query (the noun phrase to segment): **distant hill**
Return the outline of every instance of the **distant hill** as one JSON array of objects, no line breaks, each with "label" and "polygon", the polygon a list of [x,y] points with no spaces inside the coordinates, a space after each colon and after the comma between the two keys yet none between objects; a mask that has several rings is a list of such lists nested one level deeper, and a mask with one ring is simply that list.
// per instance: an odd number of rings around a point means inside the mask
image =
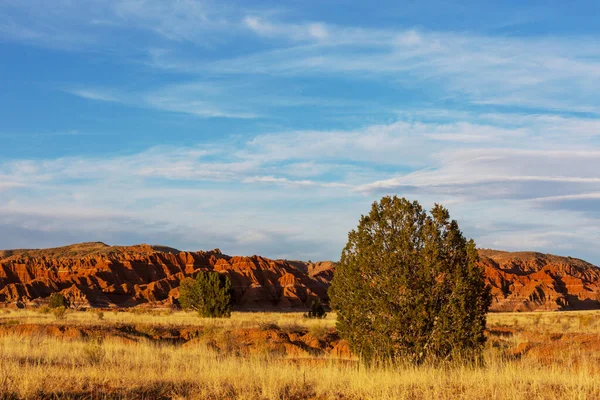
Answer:
[{"label": "distant hill", "polygon": [[[30,304],[42,301],[54,292],[62,292],[76,306],[127,307],[143,304],[160,306],[176,302],[180,281],[202,270],[212,270],[228,274],[233,282],[237,309],[246,310],[275,309],[305,309],[313,298],[319,297],[326,302],[328,288],[335,270],[335,262],[311,262],[270,259],[258,256],[240,257],[224,255],[217,249],[211,251],[183,252],[170,247],[145,245],[127,246],[110,246],[100,242],[92,242],[50,249],[32,250],[0,250],[0,302]],[[508,252],[492,250],[480,250],[480,264],[484,269],[494,297],[491,311],[512,311],[590,309],[600,308],[600,269],[589,263],[578,259],[531,252]]]}]

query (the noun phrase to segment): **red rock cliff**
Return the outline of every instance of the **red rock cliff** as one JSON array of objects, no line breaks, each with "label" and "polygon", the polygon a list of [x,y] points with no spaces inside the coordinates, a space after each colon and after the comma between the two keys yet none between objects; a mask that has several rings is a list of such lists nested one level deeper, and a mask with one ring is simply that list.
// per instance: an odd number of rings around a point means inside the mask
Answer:
[{"label": "red rock cliff", "polygon": [[595,309],[600,308],[600,269],[589,263],[578,259],[531,252],[507,252],[491,250],[480,250],[480,263],[484,269],[488,282],[491,286],[494,299],[491,310],[496,311],[564,310],[571,309]]},{"label": "red rock cliff", "polygon": [[230,275],[235,291],[236,307],[244,309],[273,308],[305,308],[312,298],[319,297],[326,299],[326,292],[330,278],[326,271],[320,271],[313,276],[307,272],[311,264],[272,260],[260,256],[244,257],[232,257],[222,254],[218,249],[206,252],[180,252],[172,248],[144,245],[126,247],[108,246],[102,243],[85,243],[56,249],[0,251],[0,302],[27,302],[48,297],[53,292],[62,292],[73,304],[83,306],[115,306],[126,307],[144,303],[159,304],[168,304],[178,297],[178,287],[181,280],[201,270],[216,271]]}]

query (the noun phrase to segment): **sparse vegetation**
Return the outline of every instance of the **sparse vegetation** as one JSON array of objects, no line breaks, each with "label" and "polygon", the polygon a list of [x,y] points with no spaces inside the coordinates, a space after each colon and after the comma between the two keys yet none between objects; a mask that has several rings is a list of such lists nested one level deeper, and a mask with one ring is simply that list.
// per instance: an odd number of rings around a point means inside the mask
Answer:
[{"label": "sparse vegetation", "polygon": [[180,292],[179,302],[184,309],[190,309],[196,311],[201,317],[219,318],[230,317],[233,300],[233,293],[231,281],[227,275],[216,272],[199,272],[195,279],[187,278],[182,281],[179,288]]},{"label": "sparse vegetation", "polygon": [[449,360],[474,361],[480,359],[485,341],[486,314],[491,302],[490,291],[485,282],[484,272],[477,264],[478,256],[475,243],[464,238],[456,221],[450,220],[449,211],[437,204],[429,214],[416,202],[388,196],[373,204],[369,214],[361,217],[358,228],[350,232],[330,289],[331,304],[338,314],[337,328],[341,335],[349,341],[354,351],[366,362],[409,362],[417,364]]}]

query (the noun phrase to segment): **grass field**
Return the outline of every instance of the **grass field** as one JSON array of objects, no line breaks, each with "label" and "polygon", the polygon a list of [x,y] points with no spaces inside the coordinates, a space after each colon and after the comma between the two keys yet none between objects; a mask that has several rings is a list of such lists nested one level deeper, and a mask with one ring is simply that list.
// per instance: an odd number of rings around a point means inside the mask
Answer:
[{"label": "grass field", "polygon": [[[258,351],[240,352],[242,342],[251,337],[269,342],[278,335],[293,338],[314,337],[316,343],[325,347],[335,333],[335,315],[323,320],[307,320],[297,313],[234,313],[231,319],[221,320],[202,319],[191,313],[162,311],[143,313],[105,311],[100,318],[96,312],[69,312],[61,320],[52,315],[29,310],[0,310],[0,398],[155,398],[326,399],[380,398],[385,399],[554,399],[600,399],[600,312],[523,313],[490,314],[488,320],[490,333],[485,355],[485,365],[478,367],[454,366],[388,367],[364,368],[352,356],[323,352],[319,353]],[[197,332],[193,340],[170,340],[177,332]],[[254,341],[251,346],[260,346],[260,342]]]}]

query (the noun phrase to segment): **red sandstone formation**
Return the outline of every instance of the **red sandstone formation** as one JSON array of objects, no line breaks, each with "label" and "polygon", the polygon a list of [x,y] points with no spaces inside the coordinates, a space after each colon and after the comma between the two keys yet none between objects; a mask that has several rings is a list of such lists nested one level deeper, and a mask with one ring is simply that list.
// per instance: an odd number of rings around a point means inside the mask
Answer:
[{"label": "red sandstone formation", "polygon": [[[230,275],[235,291],[236,308],[249,310],[270,308],[275,309],[306,308],[312,298],[318,297],[327,302],[327,289],[334,273],[335,263],[273,260],[258,256],[246,257],[231,257],[223,254],[217,249],[205,252],[183,252],[167,247],[143,245],[126,247],[108,246],[102,243],[86,243],[53,249],[0,251],[0,303],[30,303],[45,299],[53,292],[62,292],[75,306],[128,307],[141,304],[158,305],[170,304],[179,297],[178,286],[183,278],[192,276],[200,270],[212,270]],[[494,297],[491,311],[562,310],[600,308],[600,269],[582,260],[528,252],[516,253],[480,249],[481,264],[484,269]]]},{"label": "red sandstone formation", "polygon": [[126,307],[147,303],[154,305],[169,304],[178,297],[178,285],[183,278],[192,276],[200,270],[216,271],[230,275],[235,292],[236,307],[244,309],[285,308],[305,308],[312,298],[319,297],[326,299],[329,276],[327,272],[319,271],[314,277],[305,271],[312,267],[307,263],[300,269],[283,260],[272,260],[258,256],[246,257],[231,257],[223,254],[217,249],[206,252],[180,252],[172,248],[144,245],[126,247],[108,246],[102,243],[85,243],[61,248],[42,250],[20,250],[0,251],[0,302],[15,302],[28,303],[48,297],[52,292],[61,292],[76,306],[88,306],[105,307],[111,306]]},{"label": "red sandstone formation", "polygon": [[491,286],[494,299],[491,310],[496,311],[568,310],[566,309],[595,309],[600,308],[600,269],[589,263],[578,259],[531,252],[517,252],[513,253],[493,250],[480,250],[480,263],[484,268],[488,282]]}]

